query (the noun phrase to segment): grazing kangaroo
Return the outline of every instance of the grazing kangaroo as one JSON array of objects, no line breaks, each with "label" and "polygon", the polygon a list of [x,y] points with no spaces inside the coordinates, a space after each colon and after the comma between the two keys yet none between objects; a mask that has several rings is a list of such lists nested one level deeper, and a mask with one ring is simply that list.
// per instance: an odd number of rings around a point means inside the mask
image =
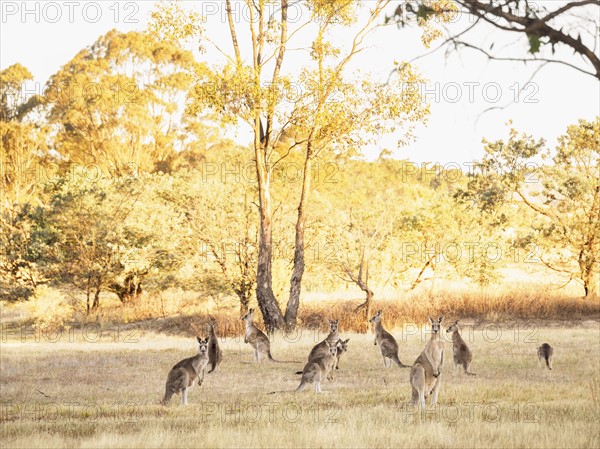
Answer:
[{"label": "grazing kangaroo", "polygon": [[318,393],[322,392],[320,384],[323,379],[326,378],[333,381],[334,368],[337,361],[337,343],[332,344],[326,342],[329,352],[321,357],[308,361],[303,370],[300,384],[296,390],[296,392],[301,392],[310,384],[315,383],[315,392]]},{"label": "grazing kangaroo", "polygon": [[399,347],[394,337],[387,331],[384,328],[381,321],[382,317],[382,310],[379,310],[376,315],[372,317],[369,321],[374,324],[375,336],[374,346],[375,345],[379,344],[383,360],[384,367],[388,367],[387,361],[389,358],[389,366],[392,367],[392,362],[396,364],[396,366],[403,368],[410,368],[410,366],[403,364],[400,360],[398,355]]},{"label": "grazing kangaroo", "polygon": [[453,349],[453,358],[455,369],[460,365],[464,368],[464,373],[468,375],[477,375],[474,373],[470,372],[470,366],[472,359],[472,354],[459,332],[458,325],[459,321],[457,320],[447,328],[447,333],[452,333]]},{"label": "grazing kangaroo", "polygon": [[541,366],[541,360],[544,359],[547,367],[550,371],[552,368],[553,348],[547,343],[543,343],[542,345],[537,348],[538,362],[538,366],[542,367]]},{"label": "grazing kangaroo", "polygon": [[270,351],[270,342],[268,337],[258,328],[253,324],[254,310],[252,307],[242,319],[246,325],[246,332],[244,342],[249,344],[253,347],[255,355],[255,360],[260,363],[262,363],[262,359],[265,355],[271,362],[279,362],[273,358]]},{"label": "grazing kangaroo", "polygon": [[336,361],[335,370],[339,369],[339,360],[344,353],[347,352],[348,346],[349,338],[345,340],[339,339],[337,343],[337,350]]},{"label": "grazing kangaroo", "polygon": [[[165,390],[165,395],[162,401],[162,405],[167,405],[170,401],[173,395],[181,393],[181,401],[183,405],[187,405],[187,391],[194,383],[198,378],[198,385],[202,385],[205,368],[208,362],[208,344],[209,338],[203,339],[196,337],[199,347],[197,356],[184,359],[173,366],[168,375]],[[200,372],[203,375],[200,377]]]},{"label": "grazing kangaroo", "polygon": [[[339,369],[339,360],[343,354],[347,351],[348,346],[349,338],[345,340],[339,339],[337,343],[337,348],[336,361],[335,370]],[[301,374],[304,372],[302,371],[298,371],[294,373],[297,374]]]},{"label": "grazing kangaroo", "polygon": [[223,359],[222,352],[219,346],[218,338],[215,331],[215,324],[213,323],[208,324],[209,331],[208,354],[209,363],[211,366],[211,368],[208,372],[209,374],[215,372],[218,368]]},{"label": "grazing kangaroo", "polygon": [[421,407],[425,408],[425,399],[431,394],[432,397],[431,402],[432,406],[437,402],[438,394],[441,383],[441,371],[443,363],[444,348],[444,344],[440,337],[440,328],[444,317],[440,316],[437,321],[428,316],[432,329],[432,334],[430,339],[425,348],[416,360],[411,369],[410,374],[410,381],[412,388],[412,404],[419,403]]},{"label": "grazing kangaroo", "polygon": [[308,361],[321,357],[329,353],[329,346],[332,344],[337,344],[339,337],[339,320],[329,320],[330,331],[326,339],[320,342],[313,347],[308,357]]}]

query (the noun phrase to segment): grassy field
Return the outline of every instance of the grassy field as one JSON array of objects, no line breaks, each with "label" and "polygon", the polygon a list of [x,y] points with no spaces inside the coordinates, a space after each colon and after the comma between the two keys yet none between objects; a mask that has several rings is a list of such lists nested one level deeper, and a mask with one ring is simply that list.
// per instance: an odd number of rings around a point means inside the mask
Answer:
[{"label": "grassy field", "polygon": [[[600,447],[600,324],[595,320],[564,324],[555,321],[533,326],[522,323],[485,323],[463,328],[463,336],[474,352],[472,369],[478,376],[468,377],[453,369],[450,340],[447,344],[440,403],[423,414],[407,403],[411,395],[407,369],[383,368],[378,347],[373,345],[373,335],[340,333],[344,338],[350,337],[349,352],[343,356],[334,382],[324,382],[321,396],[308,390],[301,394],[290,393],[298,386],[299,378],[293,372],[300,369],[313,343],[324,336],[308,330],[291,342],[277,335],[271,345],[274,358],[299,362],[254,364],[250,346],[243,343],[243,338],[223,339],[224,361],[219,373],[208,375],[203,386],[190,389],[188,407],[181,406],[177,396],[168,408],[159,407],[168,370],[176,362],[195,353],[197,347],[192,339],[121,329],[100,329],[94,326],[54,334],[19,333],[20,328],[4,326],[0,350],[0,386],[1,396],[0,439],[4,448],[90,447],[148,448],[167,447],[415,447],[580,448]],[[428,335],[410,325],[393,332],[401,345],[400,359],[411,364],[423,348]],[[536,346],[546,341],[555,347],[554,371],[537,367]]]}]

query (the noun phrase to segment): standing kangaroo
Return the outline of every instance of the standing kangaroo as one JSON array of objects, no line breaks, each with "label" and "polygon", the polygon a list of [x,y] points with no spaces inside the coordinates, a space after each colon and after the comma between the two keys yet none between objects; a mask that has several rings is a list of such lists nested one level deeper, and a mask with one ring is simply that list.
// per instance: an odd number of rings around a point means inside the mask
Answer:
[{"label": "standing kangaroo", "polygon": [[337,348],[336,361],[335,370],[339,369],[339,360],[343,354],[343,353],[347,352],[348,346],[349,338],[345,340],[339,339],[337,343]]},{"label": "standing kangaroo", "polygon": [[[337,348],[335,370],[339,369],[339,361],[342,355],[347,352],[348,346],[349,338],[345,340],[339,339],[336,343]],[[331,342],[330,344],[326,339],[323,343],[327,344],[327,352],[322,351],[322,347],[317,354],[312,357],[312,359],[309,355],[309,361],[322,357],[330,352],[330,348]],[[304,371],[298,371],[294,374],[302,374]]]},{"label": "standing kangaroo", "polygon": [[300,384],[296,390],[296,392],[301,392],[311,383],[315,383],[315,392],[318,393],[322,392],[320,384],[325,377],[330,380],[333,380],[334,367],[337,361],[337,343],[331,344],[327,341],[328,353],[315,359],[308,361],[303,370]]},{"label": "standing kangaroo", "polygon": [[219,346],[218,338],[215,331],[215,324],[213,323],[208,324],[209,332],[208,353],[208,357],[211,368],[208,372],[209,374],[215,372],[218,368],[223,359],[222,352]]},{"label": "standing kangaroo", "polygon": [[392,362],[396,364],[396,366],[403,368],[410,368],[410,366],[403,364],[400,360],[398,355],[399,347],[394,337],[389,332],[385,330],[382,324],[382,310],[379,310],[376,315],[372,317],[369,321],[374,324],[375,336],[374,346],[375,345],[379,344],[383,360],[384,367],[388,367],[387,361],[389,358],[389,366],[392,367]]},{"label": "standing kangaroo", "polygon": [[327,337],[322,341],[313,347],[308,357],[309,361],[323,356],[329,353],[329,346],[333,344],[337,344],[339,337],[339,320],[329,320],[330,331]]},{"label": "standing kangaroo", "polygon": [[553,348],[547,343],[543,343],[542,345],[537,348],[538,362],[538,366],[542,367],[541,366],[541,360],[544,359],[547,367],[550,371],[552,368]]},{"label": "standing kangaroo", "polygon": [[447,328],[447,333],[452,333],[453,349],[453,358],[455,370],[459,365],[463,367],[465,374],[475,376],[475,373],[470,372],[470,366],[472,359],[472,354],[466,343],[461,336],[459,332],[458,325],[459,321],[457,320]]},{"label": "standing kangaroo", "polygon": [[[208,344],[209,338],[203,339],[196,337],[199,347],[197,356],[184,359],[173,366],[168,375],[165,390],[165,395],[162,401],[162,405],[167,405],[170,401],[173,395],[181,393],[181,401],[183,405],[187,405],[187,391],[194,383],[198,378],[198,385],[202,385],[204,377],[205,368],[208,362]],[[200,377],[200,372],[203,375]]]},{"label": "standing kangaroo", "polygon": [[441,371],[443,363],[444,348],[444,344],[440,337],[440,328],[444,317],[440,316],[437,321],[428,316],[432,329],[432,334],[430,339],[425,348],[415,361],[410,372],[410,381],[412,388],[412,403],[416,405],[417,401],[423,409],[425,406],[425,399],[431,394],[432,397],[431,402],[432,406],[437,402],[439,389],[441,384]]},{"label": "standing kangaroo", "polygon": [[279,362],[273,358],[270,351],[270,343],[269,339],[260,329],[255,326],[253,320],[254,314],[254,310],[252,307],[245,316],[241,318],[244,322],[245,320],[246,330],[244,342],[249,344],[253,347],[255,355],[255,360],[260,363],[262,363],[262,359],[265,354],[269,361]]}]

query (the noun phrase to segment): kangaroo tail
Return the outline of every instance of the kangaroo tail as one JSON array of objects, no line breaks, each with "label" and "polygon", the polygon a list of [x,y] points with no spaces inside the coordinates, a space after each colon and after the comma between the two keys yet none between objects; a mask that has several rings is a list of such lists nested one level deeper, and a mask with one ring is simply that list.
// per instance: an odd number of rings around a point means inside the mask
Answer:
[{"label": "kangaroo tail", "polygon": [[302,381],[298,387],[295,391],[296,392],[302,392],[306,388],[307,384],[306,382]]},{"label": "kangaroo tail", "polygon": [[303,371],[298,371],[293,374],[299,375],[303,374]]},{"label": "kangaroo tail", "polygon": [[267,353],[268,360],[275,363],[282,363],[282,361],[277,360],[272,357],[270,350]]},{"label": "kangaroo tail", "polygon": [[395,355],[392,359],[395,364],[400,368],[410,368],[411,366],[403,364],[400,360],[398,356],[399,355]]},{"label": "kangaroo tail", "polygon": [[545,357],[545,361],[547,368],[551,370],[552,369],[550,365],[549,358],[550,357]]},{"label": "kangaroo tail", "polygon": [[172,393],[168,388],[165,393],[165,395],[161,402],[161,405],[165,406],[168,405],[173,395],[173,391]]}]

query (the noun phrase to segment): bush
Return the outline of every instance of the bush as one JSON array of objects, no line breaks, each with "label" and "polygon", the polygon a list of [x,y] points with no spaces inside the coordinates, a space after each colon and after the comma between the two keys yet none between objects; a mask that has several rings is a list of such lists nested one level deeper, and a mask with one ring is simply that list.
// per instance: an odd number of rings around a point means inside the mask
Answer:
[{"label": "bush", "polygon": [[37,329],[59,329],[68,328],[70,323],[75,319],[76,313],[73,300],[67,297],[57,290],[45,286],[37,287],[35,294],[31,300],[26,303],[26,308],[29,312]]}]

